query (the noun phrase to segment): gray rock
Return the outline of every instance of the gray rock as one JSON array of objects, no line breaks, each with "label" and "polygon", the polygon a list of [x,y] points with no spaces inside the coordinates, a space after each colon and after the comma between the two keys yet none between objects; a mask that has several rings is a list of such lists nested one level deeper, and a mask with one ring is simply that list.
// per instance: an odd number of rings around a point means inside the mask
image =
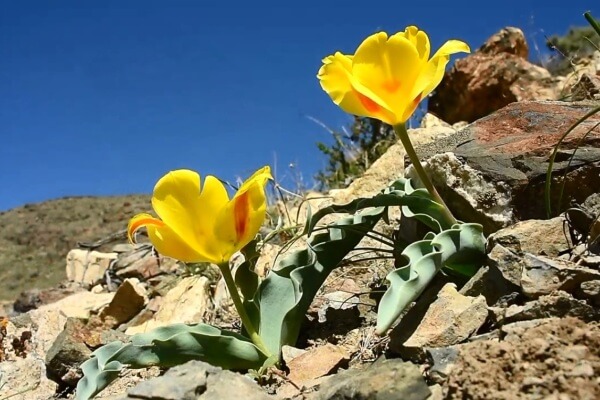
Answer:
[{"label": "gray rock", "polygon": [[[520,220],[546,218],[544,199],[545,176],[548,166],[548,156],[559,138],[571,125],[594,107],[590,102],[568,103],[553,101],[524,101],[512,103],[488,116],[477,120],[446,140],[446,149],[437,142],[435,148],[417,148],[417,152],[426,162],[425,168],[442,196],[457,218],[464,221],[479,222],[484,226],[484,232],[488,234]],[[598,114],[578,126],[565,138],[564,149],[579,148],[570,163],[569,159],[574,150],[566,150],[560,153],[554,165],[554,171],[557,176],[565,176],[565,186],[561,210],[552,210],[555,214],[565,209],[572,200],[580,204],[600,187],[600,149],[596,144],[600,135],[600,128],[596,126],[600,119]],[[551,198],[553,206],[557,204],[561,185],[553,184]],[[582,140],[583,135],[590,130],[589,134]]]},{"label": "gray rock", "polygon": [[431,365],[428,371],[428,374],[431,380],[436,383],[441,384],[445,381],[451,372],[454,366],[460,350],[461,345],[456,345],[454,346],[450,346],[438,348],[427,348],[426,351],[430,359]]},{"label": "gray rock", "polygon": [[251,379],[237,373],[225,370],[200,361],[191,361],[185,364],[171,368],[163,375],[141,383],[129,391],[127,396],[118,398],[118,400],[142,399],[149,400],[209,400],[242,398],[246,400],[265,400],[273,399],[257,386]]},{"label": "gray rock", "polygon": [[376,363],[361,371],[351,370],[340,373],[323,382],[319,391],[309,398],[314,400],[426,400],[431,393],[421,374],[418,365],[396,359],[391,359]]},{"label": "gray rock", "polygon": [[522,256],[521,257],[503,246],[499,245],[495,245],[488,253],[488,265],[493,268],[497,269],[505,280],[518,287],[520,287],[523,268]]},{"label": "gray rock", "polygon": [[520,287],[506,279],[496,265],[490,265],[480,268],[477,273],[460,289],[459,293],[466,296],[484,296],[488,305],[495,305],[500,299],[515,293],[520,293]]},{"label": "gray rock", "polygon": [[78,371],[79,365],[90,357],[91,351],[86,345],[78,333],[84,325],[80,320],[73,318],[68,318],[64,329],[58,336],[46,354],[46,367],[48,376],[55,381],[59,383],[64,383],[70,386],[75,386],[81,375]]},{"label": "gray rock", "polygon": [[576,299],[567,293],[562,291],[558,291],[548,295],[542,296],[537,300],[531,301],[522,306],[514,305],[507,308],[500,308],[492,307],[490,310],[498,324],[506,324],[516,322],[536,320],[538,319],[556,317],[560,318],[569,317],[575,317],[587,322],[600,320],[600,311],[593,307],[585,301]]},{"label": "gray rock", "polygon": [[567,260],[554,260],[546,257],[529,254],[523,255],[523,268],[521,280],[521,285],[523,290],[523,294],[531,298],[536,298],[542,295],[546,295],[558,290],[562,290],[580,296],[580,285],[587,281],[600,279],[600,272],[589,268],[583,267]]}]

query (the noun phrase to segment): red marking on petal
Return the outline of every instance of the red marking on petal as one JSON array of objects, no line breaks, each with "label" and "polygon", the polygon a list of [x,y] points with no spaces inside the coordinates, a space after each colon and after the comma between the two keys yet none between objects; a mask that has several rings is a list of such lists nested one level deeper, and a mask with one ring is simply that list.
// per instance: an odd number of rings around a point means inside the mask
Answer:
[{"label": "red marking on petal", "polygon": [[249,215],[249,196],[248,192],[245,192],[237,197],[236,196],[234,207],[234,217],[236,234],[238,239],[242,237],[246,231],[248,223]]},{"label": "red marking on petal", "polygon": [[357,95],[361,103],[365,108],[368,112],[375,113],[380,111],[381,107],[375,102],[369,98],[358,92],[355,92]]},{"label": "red marking on petal", "polygon": [[421,93],[413,100],[413,104],[416,108],[416,105],[420,102],[422,97],[422,93]]}]

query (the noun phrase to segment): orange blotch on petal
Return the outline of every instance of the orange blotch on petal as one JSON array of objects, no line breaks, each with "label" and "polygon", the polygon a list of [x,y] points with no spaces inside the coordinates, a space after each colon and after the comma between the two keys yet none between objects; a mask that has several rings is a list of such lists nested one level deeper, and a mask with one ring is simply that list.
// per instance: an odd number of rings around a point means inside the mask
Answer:
[{"label": "orange blotch on petal", "polygon": [[131,243],[134,243],[135,241],[134,235],[136,231],[144,227],[149,226],[155,226],[160,227],[164,226],[164,222],[153,217],[149,215],[145,216],[144,215],[140,215],[132,218],[128,225],[127,232],[128,238]]},{"label": "orange blotch on petal", "polygon": [[369,98],[360,93],[356,91],[355,92],[361,103],[369,113],[376,113],[380,111],[381,110],[381,106]]},{"label": "orange blotch on petal", "polygon": [[244,192],[235,199],[234,212],[234,217],[236,234],[238,240],[243,237],[246,231],[248,225],[249,211],[250,206],[249,201],[249,192]]},{"label": "orange blotch on petal", "polygon": [[400,122],[406,122],[412,115],[415,111],[421,101],[422,97],[422,93],[421,93],[416,97],[415,97],[409,105],[404,112],[402,116],[402,121]]}]

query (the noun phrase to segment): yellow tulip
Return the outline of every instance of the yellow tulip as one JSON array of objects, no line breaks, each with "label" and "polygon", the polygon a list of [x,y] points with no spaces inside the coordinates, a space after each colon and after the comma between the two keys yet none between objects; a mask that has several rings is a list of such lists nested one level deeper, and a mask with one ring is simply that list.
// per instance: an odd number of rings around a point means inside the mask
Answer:
[{"label": "yellow tulip", "polygon": [[257,171],[240,186],[234,197],[230,199],[225,187],[216,177],[208,175],[205,179],[202,188],[199,173],[186,169],[171,171],[159,180],[154,189],[152,200],[153,209],[161,219],[155,218],[148,214],[138,214],[131,219],[128,225],[128,237],[133,243],[135,231],[143,227],[147,229],[150,240],[159,253],[186,262],[211,262],[217,264],[226,263],[234,253],[240,250],[254,238],[264,221],[266,212],[266,200],[265,187],[268,180],[272,179],[269,166],[265,166]]},{"label": "yellow tulip", "polygon": [[345,55],[339,52],[325,58],[317,76],[322,87],[337,105],[347,112],[355,115],[376,118],[393,126],[406,122],[415,111],[419,103],[437,87],[442,80],[450,55],[459,52],[471,52],[467,44],[457,40],[448,40],[429,60],[430,44],[427,34],[414,26],[409,26],[402,32],[389,36],[383,31],[367,37],[357,49],[354,55]]}]

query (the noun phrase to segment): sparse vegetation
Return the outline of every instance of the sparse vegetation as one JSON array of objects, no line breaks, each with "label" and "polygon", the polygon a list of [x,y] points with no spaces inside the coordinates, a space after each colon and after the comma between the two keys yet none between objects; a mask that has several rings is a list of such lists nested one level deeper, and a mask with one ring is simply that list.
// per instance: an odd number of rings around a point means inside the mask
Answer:
[{"label": "sparse vegetation", "polygon": [[94,241],[124,229],[129,219],[137,212],[150,210],[150,195],[132,195],[130,196],[98,197],[69,197],[36,204],[30,204],[0,213],[0,300],[14,299],[21,291],[33,288],[47,288],[55,286],[65,279],[65,258],[69,250],[76,247],[78,241]]},{"label": "sparse vegetation", "polygon": [[327,158],[327,164],[323,170],[318,172],[316,178],[321,190],[345,187],[355,179],[363,174],[373,162],[379,158],[397,139],[391,126],[373,118],[363,117],[354,117],[354,121],[349,129],[342,129],[342,131],[329,130],[334,140],[334,144],[328,145],[322,142],[317,143],[318,148]]},{"label": "sparse vegetation", "polygon": [[551,60],[546,67],[551,73],[557,75],[565,75],[572,71],[572,63],[577,60],[585,57],[589,57],[594,51],[600,48],[600,38],[591,26],[581,26],[570,28],[566,35],[553,35],[548,38],[546,43],[547,47],[555,53]]}]

